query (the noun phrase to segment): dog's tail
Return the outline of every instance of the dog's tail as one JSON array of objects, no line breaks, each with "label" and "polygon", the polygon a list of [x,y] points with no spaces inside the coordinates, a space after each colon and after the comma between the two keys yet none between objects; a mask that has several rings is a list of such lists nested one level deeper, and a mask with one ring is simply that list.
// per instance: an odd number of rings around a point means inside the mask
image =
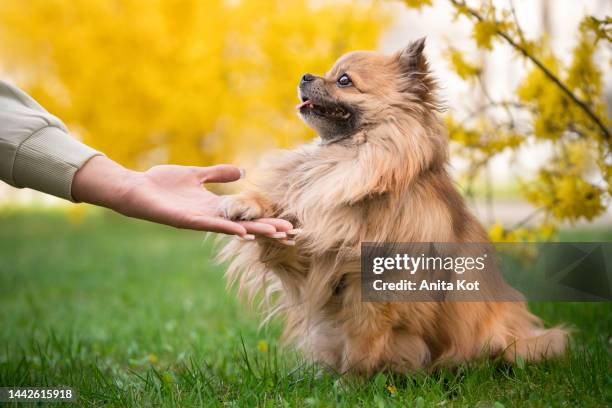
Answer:
[{"label": "dog's tail", "polygon": [[527,361],[535,362],[555,357],[563,354],[567,348],[569,337],[569,333],[563,326],[559,326],[550,329],[536,328],[531,329],[526,337],[515,338],[504,351],[504,358],[511,362],[515,362],[519,356]]}]

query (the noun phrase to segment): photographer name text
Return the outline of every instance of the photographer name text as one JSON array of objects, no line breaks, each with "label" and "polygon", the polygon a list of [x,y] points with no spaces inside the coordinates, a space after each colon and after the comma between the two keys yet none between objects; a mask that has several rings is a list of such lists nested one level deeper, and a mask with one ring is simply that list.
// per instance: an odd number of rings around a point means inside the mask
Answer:
[{"label": "photographer name text", "polygon": [[386,282],[381,279],[373,281],[373,289],[377,291],[480,291],[480,285],[479,281],[468,281],[464,279],[458,279],[453,282],[439,280],[435,281],[429,281],[425,279],[421,280],[420,283],[404,279],[397,282]]}]

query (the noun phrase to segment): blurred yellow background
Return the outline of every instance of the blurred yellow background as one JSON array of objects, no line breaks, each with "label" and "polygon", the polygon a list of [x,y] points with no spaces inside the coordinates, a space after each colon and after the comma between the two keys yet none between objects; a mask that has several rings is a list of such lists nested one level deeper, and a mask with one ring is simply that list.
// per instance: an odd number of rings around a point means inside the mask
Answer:
[{"label": "blurred yellow background", "polygon": [[52,113],[59,117],[84,141],[125,165],[141,168],[162,162],[201,165],[232,161],[236,156],[277,146],[288,147],[312,137],[312,133],[300,123],[295,113],[297,83],[303,72],[325,72],[338,56],[349,50],[376,48],[386,20],[376,4],[325,2],[316,5],[309,1],[139,0],[3,0],[0,4],[0,55],[3,70]]}]

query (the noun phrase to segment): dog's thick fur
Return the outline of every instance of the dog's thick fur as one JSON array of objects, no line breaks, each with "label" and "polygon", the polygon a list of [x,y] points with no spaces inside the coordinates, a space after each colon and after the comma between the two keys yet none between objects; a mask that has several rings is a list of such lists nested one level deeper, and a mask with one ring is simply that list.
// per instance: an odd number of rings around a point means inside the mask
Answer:
[{"label": "dog's thick fur", "polygon": [[[301,107],[302,116],[320,135],[314,143],[281,153],[265,162],[263,177],[254,190],[230,197],[223,202],[223,210],[233,219],[252,219],[260,217],[279,217],[288,219],[301,229],[294,246],[285,246],[272,239],[262,238],[252,241],[234,239],[223,249],[222,258],[231,261],[227,276],[253,298],[260,292],[271,308],[271,314],[279,313],[286,318],[285,335],[313,359],[340,371],[369,375],[381,370],[404,372],[466,362],[484,355],[500,355],[512,362],[518,355],[531,362],[561,354],[566,347],[567,333],[561,328],[544,329],[539,319],[530,313],[523,302],[432,302],[368,303],[361,301],[360,270],[360,242],[430,242],[479,243],[488,241],[486,232],[467,208],[447,172],[447,134],[438,116],[435,89],[423,52],[424,40],[419,40],[397,53],[389,56],[368,52],[354,52],[341,57],[325,77],[308,77],[299,84],[301,100],[332,108],[342,107],[343,116],[331,118],[311,111],[309,104]],[[339,86],[338,77],[344,73],[350,74],[350,86]]]}]

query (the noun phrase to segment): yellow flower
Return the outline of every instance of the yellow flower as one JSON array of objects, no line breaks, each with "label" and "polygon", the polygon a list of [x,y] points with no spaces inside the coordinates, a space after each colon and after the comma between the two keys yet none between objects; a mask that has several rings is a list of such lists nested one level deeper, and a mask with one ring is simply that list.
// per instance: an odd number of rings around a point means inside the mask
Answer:
[{"label": "yellow flower", "polygon": [[481,70],[478,66],[465,60],[462,53],[458,50],[451,47],[447,53],[451,63],[452,68],[458,76],[465,80],[475,77],[480,74]]},{"label": "yellow flower", "polygon": [[157,356],[154,354],[150,354],[147,356],[147,360],[152,364],[156,364],[159,361]]},{"label": "yellow flower", "polygon": [[492,39],[497,32],[497,24],[493,21],[483,20],[475,23],[473,31],[473,36],[476,43],[479,47],[484,48],[491,50],[492,48]]},{"label": "yellow flower", "polygon": [[397,392],[397,390],[395,386],[393,385],[389,385],[388,384],[387,389],[390,393],[390,394],[395,395]]},{"label": "yellow flower", "polygon": [[405,4],[410,8],[420,9],[424,7],[425,6],[431,6],[432,4],[432,0],[405,0]]},{"label": "yellow flower", "polygon": [[492,226],[491,227],[489,231],[489,236],[492,242],[504,242],[505,240],[505,231],[503,226],[499,221]]},{"label": "yellow flower", "polygon": [[577,177],[567,176],[556,181],[555,188],[556,204],[553,209],[553,214],[559,219],[566,218],[573,221],[583,217],[590,220],[601,213],[605,208],[602,203],[601,196],[602,192],[599,188]]},{"label": "yellow flower", "polygon": [[267,341],[265,340],[260,340],[257,345],[258,350],[262,353],[267,353],[269,349],[269,346]]}]

